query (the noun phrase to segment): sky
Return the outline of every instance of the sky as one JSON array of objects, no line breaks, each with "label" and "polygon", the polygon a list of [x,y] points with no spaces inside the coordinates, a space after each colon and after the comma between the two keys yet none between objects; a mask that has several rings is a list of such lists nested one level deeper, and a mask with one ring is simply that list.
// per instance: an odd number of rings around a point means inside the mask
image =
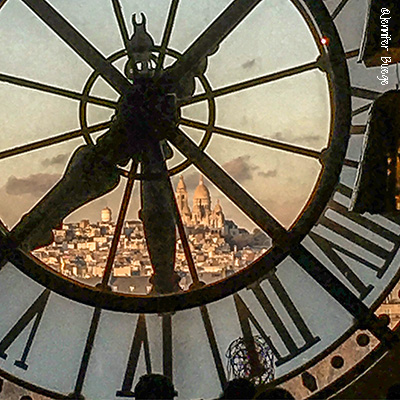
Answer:
[{"label": "sky", "polygon": [[[330,119],[329,90],[325,74],[316,69],[291,77],[215,98],[217,126],[309,148],[319,151],[328,145]],[[222,43],[218,52],[209,58],[206,77],[213,90],[222,87],[314,61],[319,53],[309,31],[298,12],[289,2],[270,0],[261,3],[235,31]],[[303,207],[310,195],[320,172],[320,164],[314,159],[214,134],[206,149],[207,153],[246,190],[285,226],[289,227]],[[48,28],[20,1],[9,1],[0,14],[0,46],[1,50],[0,73],[11,75],[79,92],[81,91],[92,70]],[[0,82],[0,112],[1,130],[0,151],[80,128],[78,117],[79,102],[58,96]],[[28,211],[61,176],[73,151],[85,142],[81,137],[70,141],[9,158],[0,160],[0,218],[10,227],[16,223],[22,214]],[[51,4],[57,9],[107,57],[123,47],[110,1],[76,1],[50,0]],[[229,0],[195,2],[183,0],[179,6],[169,48],[182,53],[191,43],[230,2]],[[131,32],[131,14],[143,12],[147,15],[148,29],[156,44],[160,44],[169,5],[168,1],[150,0],[145,2],[137,1],[122,1],[123,11]],[[73,213],[66,221],[77,221],[83,218],[98,221],[103,206],[110,206],[116,215],[125,182],[123,178],[118,189]],[[248,218],[206,179],[214,204],[220,199],[226,217],[249,229],[255,226]],[[206,123],[209,112],[207,103],[203,102],[182,108],[183,117]],[[91,104],[88,108],[88,124],[107,121],[114,111]],[[92,87],[91,94],[115,100],[119,96],[100,78]],[[199,172],[192,166],[183,172],[191,196],[199,178]],[[137,184],[127,217],[136,219],[139,206],[139,192]],[[200,130],[181,127],[194,141],[199,142],[204,134]],[[181,161],[181,157],[175,149],[175,158],[168,163],[170,167]],[[122,69],[126,59],[116,62],[116,67]],[[197,94],[203,91],[202,83],[197,82]],[[178,176],[174,176],[173,183],[177,183]],[[94,140],[103,132],[93,135]]]}]

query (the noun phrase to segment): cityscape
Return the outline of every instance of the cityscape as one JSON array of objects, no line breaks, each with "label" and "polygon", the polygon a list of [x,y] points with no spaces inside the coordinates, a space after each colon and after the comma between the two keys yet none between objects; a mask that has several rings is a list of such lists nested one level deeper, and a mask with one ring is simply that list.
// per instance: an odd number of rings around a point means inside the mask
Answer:
[{"label": "cityscape", "polygon": [[[271,240],[262,232],[256,229],[251,233],[240,227],[232,220],[226,218],[219,200],[213,208],[211,195],[201,175],[193,196],[191,209],[189,203],[189,195],[182,175],[176,187],[176,199],[200,280],[208,284],[224,278],[245,267],[258,258],[271,247]],[[92,286],[98,284],[103,276],[115,228],[113,212],[108,206],[101,210],[100,221],[95,222],[85,219],[75,223],[65,223],[58,229],[54,231],[54,241],[51,245],[33,251],[33,255],[62,274]],[[153,272],[147,248],[142,220],[125,220],[115,260],[110,284],[113,291],[142,295],[148,294],[152,288],[149,279]],[[192,281],[181,241],[177,235],[175,270],[181,278],[179,284],[183,290],[188,290]]]}]

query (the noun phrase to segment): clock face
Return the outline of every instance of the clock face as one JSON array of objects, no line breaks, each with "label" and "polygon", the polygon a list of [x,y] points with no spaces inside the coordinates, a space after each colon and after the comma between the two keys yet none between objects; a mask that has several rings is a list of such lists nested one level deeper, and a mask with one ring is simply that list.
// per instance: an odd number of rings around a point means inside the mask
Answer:
[{"label": "clock face", "polygon": [[[1,1],[1,47],[4,54],[0,73],[1,119],[5,121],[0,153],[2,180],[0,299],[0,371],[5,377],[38,392],[57,398],[131,398],[138,378],[145,373],[160,372],[172,378],[181,398],[216,398],[227,380],[243,375],[261,383],[277,379],[302,398],[327,387],[351,366],[351,357],[329,355],[353,344],[363,356],[371,346],[390,339],[391,331],[373,313],[397,279],[400,226],[396,218],[347,212],[362,145],[362,134],[371,101],[382,91],[372,73],[356,62],[366,11],[364,5],[335,1],[178,1],[113,1],[76,3],[44,0]],[[44,236],[55,228],[56,242],[29,253],[31,242]],[[31,209],[28,234],[17,242],[20,217]],[[130,277],[125,290],[116,284],[124,273]],[[92,148],[107,150],[99,165]],[[322,377],[317,367],[332,369]],[[102,209],[102,222],[93,222]],[[119,212],[112,223],[111,209]],[[142,280],[145,293],[136,290]],[[61,215],[64,224],[53,224]],[[120,177],[111,182],[114,171]]]}]

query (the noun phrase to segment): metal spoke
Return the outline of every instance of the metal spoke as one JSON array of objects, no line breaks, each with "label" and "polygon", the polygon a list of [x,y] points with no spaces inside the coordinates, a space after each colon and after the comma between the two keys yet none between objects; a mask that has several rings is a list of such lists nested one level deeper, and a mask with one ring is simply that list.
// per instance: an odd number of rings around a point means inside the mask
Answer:
[{"label": "metal spoke", "polygon": [[359,55],[360,49],[354,49],[356,50],[349,51],[345,53],[346,60],[347,59],[348,59],[356,57]]},{"label": "metal spoke", "polygon": [[108,286],[109,281],[114,263],[117,250],[122,230],[123,223],[124,223],[129,204],[131,197],[134,184],[135,180],[135,175],[137,167],[137,163],[133,162],[130,172],[128,181],[127,182],[119,213],[117,223],[115,228],[111,246],[108,256],[105,269],[102,280],[101,285],[101,289],[105,290]]},{"label": "metal spoke", "polygon": [[3,82],[26,88],[28,88],[40,91],[47,93],[53,94],[72,99],[80,101],[84,100],[90,103],[106,107],[116,109],[118,103],[114,101],[96,97],[94,96],[86,96],[84,97],[81,93],[45,84],[34,81],[5,74],[0,74],[0,82]]},{"label": "metal spoke", "polygon": [[[176,224],[178,229],[178,233],[181,240],[182,245],[189,270],[194,286],[199,286],[200,282],[195,265],[186,234],[184,228],[178,205],[176,201],[175,195],[173,195],[174,202],[175,206],[175,210]],[[171,186],[171,192],[172,190],[172,184]]]},{"label": "metal spoke", "polygon": [[129,36],[127,28],[123,14],[121,5],[119,1],[120,0],[112,0],[113,7],[114,11],[118,24],[120,32],[122,38],[124,43],[125,49],[127,48],[127,44],[129,40]]},{"label": "metal spoke", "polygon": [[[14,156],[23,154],[31,151],[36,150],[50,146],[60,143],[82,136],[83,132],[81,129],[76,130],[65,133],[46,139],[41,140],[24,145],[12,148],[13,149],[4,150],[0,152],[0,160],[8,158]],[[110,127],[111,122],[103,122],[105,123],[100,123],[87,128],[85,132],[94,133],[106,129]]]},{"label": "metal spoke", "polygon": [[185,76],[195,71],[199,64],[203,60],[218,47],[221,43],[248,15],[262,0],[234,0],[213,22],[191,45],[169,71],[168,74],[174,79],[179,80]]},{"label": "metal spoke", "polygon": [[99,51],[60,14],[44,0],[21,0],[51,29],[88,64],[102,75],[105,80],[120,93],[125,89],[129,87],[129,82]]},{"label": "metal spoke", "polygon": [[365,131],[366,125],[351,125],[350,130],[350,135],[364,135]]},{"label": "metal spoke", "polygon": [[157,72],[161,69],[163,65],[166,53],[172,32],[179,2],[181,0],[172,0],[171,3],[163,36],[160,49],[158,61],[157,66]]},{"label": "metal spoke", "polygon": [[373,90],[355,87],[351,87],[351,95],[355,97],[371,100],[374,100],[381,95],[381,93]]},{"label": "metal spoke", "polygon": [[357,109],[352,112],[352,117],[356,116],[364,112],[369,110],[371,108],[372,104],[373,103],[369,103],[369,104],[363,106]]},{"label": "metal spoke", "polygon": [[199,149],[195,143],[185,135],[183,131],[178,131],[178,134],[169,140],[177,147],[177,149],[196,165],[197,168],[206,176],[231,200],[248,216],[275,241],[276,244],[284,244],[288,237],[288,233],[284,227],[271,215],[250,195],[234,180],[215,162],[209,156]]},{"label": "metal spoke", "polygon": [[[317,159],[321,159],[322,152],[289,144],[282,142],[261,137],[225,128],[217,127],[213,127],[212,132],[225,136],[264,146],[281,150]],[[208,125],[204,123],[183,118],[179,119],[181,124],[197,129],[206,130],[208,127]]]},{"label": "metal spoke", "polygon": [[340,13],[346,5],[350,0],[342,0],[333,12],[332,15],[332,19],[335,19]]},{"label": "metal spoke", "polygon": [[0,9],[4,6],[7,1],[8,0],[0,0]]},{"label": "metal spoke", "polygon": [[183,99],[178,105],[183,106],[199,102],[208,99],[233,93],[238,91],[255,87],[263,84],[268,83],[292,76],[302,73],[306,71],[312,70],[320,67],[320,59],[300,66],[291,68],[281,71],[253,79],[238,83],[214,90],[210,92],[195,96],[191,98],[187,99]]},{"label": "metal spoke", "polygon": [[343,161],[343,165],[353,168],[358,168],[359,164],[359,162],[357,161],[346,159]]}]

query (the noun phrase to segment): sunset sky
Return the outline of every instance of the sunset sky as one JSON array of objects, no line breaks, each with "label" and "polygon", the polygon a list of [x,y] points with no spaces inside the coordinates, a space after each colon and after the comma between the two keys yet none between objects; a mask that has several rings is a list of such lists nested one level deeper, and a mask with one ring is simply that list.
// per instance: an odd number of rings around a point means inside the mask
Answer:
[{"label": "sunset sky", "polygon": [[[297,75],[216,98],[216,126],[226,128],[321,151],[327,144],[330,120],[328,86],[325,74],[315,69]],[[217,89],[239,82],[315,61],[318,55],[318,50],[302,18],[289,1],[271,0],[262,2],[240,26],[224,41],[216,55],[209,58],[206,76],[212,88]],[[206,151],[219,164],[283,224],[289,226],[307,200],[320,171],[320,164],[314,159],[214,134]],[[79,92],[81,91],[92,70],[20,1],[8,1],[0,14],[0,46],[1,50],[0,73],[19,77]],[[28,143],[80,128],[78,117],[79,101],[0,82],[0,112],[1,130],[0,151]],[[0,218],[11,227],[61,176],[73,150],[85,142],[81,137],[22,155],[0,160]],[[123,45],[110,1],[52,0],[48,2],[59,10],[103,55],[108,56],[121,49]],[[230,0],[186,1],[180,3],[169,47],[182,53],[230,2]],[[169,1],[150,0],[146,1],[121,1],[130,32],[132,14],[143,12],[147,15],[148,30],[155,40],[156,44],[160,44],[169,5]],[[104,206],[110,206],[116,215],[125,179],[118,189],[71,215],[68,220],[73,221],[85,218],[97,221]],[[206,183],[211,191],[214,204],[220,198],[226,217],[250,229],[255,226],[210,183]],[[208,116],[208,103],[204,102],[182,108],[182,116],[206,123]],[[108,120],[114,111],[91,104],[88,108],[89,124]],[[116,92],[99,79],[91,90],[92,95],[117,100]],[[183,173],[191,196],[198,182],[199,173],[193,166]],[[139,201],[137,184],[128,217],[136,219]],[[202,138],[203,131],[182,127],[197,143]],[[126,59],[122,59],[114,65],[122,69]],[[197,93],[203,91],[201,85],[197,81]],[[175,150],[176,156],[171,165],[181,159]]]}]

